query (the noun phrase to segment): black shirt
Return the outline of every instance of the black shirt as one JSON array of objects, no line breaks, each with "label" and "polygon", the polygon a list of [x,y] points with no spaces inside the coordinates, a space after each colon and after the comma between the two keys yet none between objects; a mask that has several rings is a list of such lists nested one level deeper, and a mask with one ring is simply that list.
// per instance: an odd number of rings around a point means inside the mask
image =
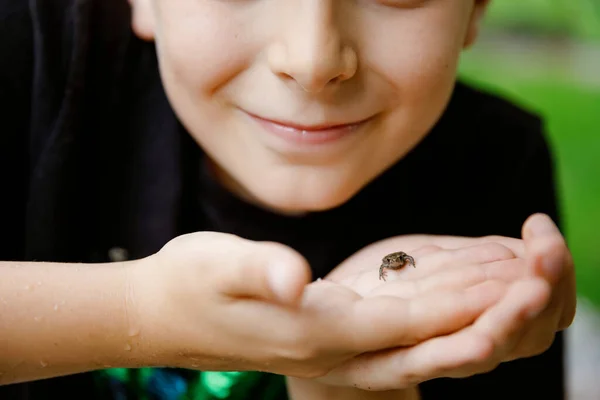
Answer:
[{"label": "black shirt", "polygon": [[[552,161],[540,118],[499,98],[458,83],[449,106],[436,126],[413,151],[341,207],[300,217],[281,216],[243,202],[216,184],[204,166],[203,155],[183,128],[170,108],[160,80],[154,46],[139,40],[131,33],[126,0],[0,0],[0,182],[3,194],[0,198],[0,260],[107,261],[110,247],[125,247],[133,259],[156,252],[170,239],[182,233],[198,230],[229,232],[254,240],[274,240],[291,246],[308,258],[315,278],[323,276],[350,255],[372,242],[400,234],[421,233],[475,236],[492,234],[519,237],[523,221],[534,212],[546,212],[558,221]],[[461,380],[440,379],[422,384],[423,398],[502,399],[564,399],[563,339],[560,333],[551,349],[541,356],[504,364],[492,372]],[[0,399],[90,398],[91,374],[80,375],[0,388]]]}]

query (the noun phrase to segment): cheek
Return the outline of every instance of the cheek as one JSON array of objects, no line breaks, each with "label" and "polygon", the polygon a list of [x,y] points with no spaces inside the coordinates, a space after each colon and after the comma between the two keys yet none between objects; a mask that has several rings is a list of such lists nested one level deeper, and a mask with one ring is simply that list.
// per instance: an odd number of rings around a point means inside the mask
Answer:
[{"label": "cheek", "polygon": [[165,7],[159,14],[156,44],[163,77],[168,91],[186,92],[192,98],[212,95],[246,68],[250,59],[250,46],[241,34],[245,28],[245,21],[239,20],[220,3],[205,3],[200,7],[199,2],[172,0],[182,4],[181,6]]},{"label": "cheek", "polygon": [[410,112],[419,114],[421,109],[426,115],[428,111],[439,112],[439,108],[443,106],[453,86],[456,75],[456,69],[464,38],[467,13],[461,6],[452,11],[448,9],[452,2],[437,2],[440,5],[399,14],[391,18],[370,22],[371,30],[375,29],[379,31],[370,35],[363,47],[368,50],[364,55],[370,69],[382,79],[393,93],[391,96],[393,105]]},{"label": "cheek", "polygon": [[399,12],[388,17],[377,15],[371,20],[366,20],[363,31],[368,28],[372,35],[364,35],[361,45],[363,60],[373,85],[385,100],[387,115],[379,139],[372,143],[372,154],[378,155],[364,161],[371,164],[372,170],[377,171],[394,163],[421,140],[434,125],[441,115],[449,100],[455,83],[457,63],[461,52],[464,35],[466,10],[452,11],[440,8],[455,5],[447,2],[432,2],[433,6],[420,9]]}]

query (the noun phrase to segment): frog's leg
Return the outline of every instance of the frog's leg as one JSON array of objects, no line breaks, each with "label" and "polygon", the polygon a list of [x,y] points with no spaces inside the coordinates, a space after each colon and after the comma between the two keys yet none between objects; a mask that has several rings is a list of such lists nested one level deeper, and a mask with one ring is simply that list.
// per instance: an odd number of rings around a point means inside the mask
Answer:
[{"label": "frog's leg", "polygon": [[386,266],[383,264],[382,264],[379,269],[379,277],[380,281],[382,278],[385,282],[386,281],[385,277],[386,273],[385,268],[386,270]]}]

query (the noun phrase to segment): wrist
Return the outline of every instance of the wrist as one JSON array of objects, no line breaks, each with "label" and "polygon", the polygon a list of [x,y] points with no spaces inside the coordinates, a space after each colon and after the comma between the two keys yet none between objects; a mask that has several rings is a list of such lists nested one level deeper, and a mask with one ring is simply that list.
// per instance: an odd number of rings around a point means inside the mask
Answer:
[{"label": "wrist", "polygon": [[99,300],[111,306],[105,308],[106,318],[114,322],[105,325],[108,329],[103,333],[107,339],[107,345],[101,356],[103,360],[103,368],[113,367],[122,368],[138,368],[154,366],[162,361],[147,355],[152,354],[152,349],[159,347],[154,341],[154,335],[145,326],[152,326],[146,323],[144,315],[140,306],[142,302],[137,293],[138,286],[137,281],[146,269],[147,259],[140,259],[107,266],[110,270],[113,299]]},{"label": "wrist", "polygon": [[173,270],[172,265],[167,264],[158,253],[132,263],[127,274],[124,297],[126,306],[128,343],[132,348],[136,360],[146,367],[194,368],[201,370],[229,370],[228,366],[220,365],[203,344],[208,341],[204,335],[211,329],[205,325],[202,331],[195,328],[196,320],[192,321],[176,304],[191,304],[186,295],[184,285],[172,279],[186,279],[168,272]]},{"label": "wrist", "polygon": [[169,317],[168,304],[164,295],[164,281],[161,285],[162,278],[156,254],[148,257],[131,262],[124,271],[123,299],[125,320],[124,334],[125,342],[124,347],[130,350],[133,362],[139,364],[127,367],[172,367],[176,366],[172,356],[175,352],[169,344],[177,339],[172,337],[168,340],[168,321],[164,320]]}]

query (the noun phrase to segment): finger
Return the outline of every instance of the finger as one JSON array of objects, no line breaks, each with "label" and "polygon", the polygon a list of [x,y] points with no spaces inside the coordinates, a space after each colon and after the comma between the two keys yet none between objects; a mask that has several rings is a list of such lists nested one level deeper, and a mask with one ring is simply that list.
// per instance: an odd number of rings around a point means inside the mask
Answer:
[{"label": "finger", "polygon": [[495,306],[486,311],[469,329],[474,330],[478,335],[490,338],[494,344],[495,352],[492,362],[499,362],[512,353],[524,335],[528,326],[549,306],[551,299],[551,290],[547,282],[540,279],[528,279],[513,284],[505,297]]},{"label": "finger", "polygon": [[258,298],[284,304],[297,304],[300,300],[305,287],[310,280],[310,269],[307,262],[300,254],[285,246],[274,243],[267,243],[247,242],[245,246],[241,246],[239,250],[225,258],[221,257],[218,261],[220,266],[226,271],[223,278],[219,280],[219,288],[222,293],[232,297]]},{"label": "finger", "polygon": [[[522,295],[526,292],[535,292],[539,295],[547,289],[545,282],[538,282],[517,283],[512,289],[494,309],[486,314],[486,318],[480,317],[475,323],[478,327],[471,326],[445,336],[437,336],[407,348],[395,349],[360,355],[327,377],[334,384],[350,382],[360,388],[369,390],[389,390],[410,387],[428,380],[445,377],[452,378],[462,378],[491,371],[500,363],[498,355],[504,348],[508,336],[518,334],[522,326],[528,321],[527,315],[537,312],[540,306],[539,298],[544,296],[533,296],[515,307],[514,295]],[[491,323],[503,326],[501,332],[497,332]],[[391,371],[384,375],[381,371]]]},{"label": "finger", "polygon": [[501,261],[516,258],[515,254],[507,247],[497,243],[490,242],[490,243],[477,244],[454,249],[448,249],[425,255],[419,263],[426,266],[419,271],[427,275],[436,274],[441,270],[466,265],[490,263],[497,261]]},{"label": "finger", "polygon": [[493,344],[488,338],[480,336],[471,331],[462,330],[451,335],[436,337],[411,347],[390,349],[371,353],[362,354],[329,373],[323,380],[330,385],[351,386],[364,390],[380,391],[395,390],[413,387],[426,381],[438,378],[461,378],[474,375],[466,370],[465,366],[479,365],[492,356],[493,352]]},{"label": "finger", "polygon": [[568,251],[563,240],[555,237],[548,237],[546,238],[534,238],[529,240],[527,244],[527,250],[528,272],[530,276],[536,276],[544,279],[552,285],[556,285],[561,282],[562,278],[565,274],[567,266],[567,255]]},{"label": "finger", "polygon": [[558,236],[562,238],[562,234],[552,219],[547,214],[537,213],[528,217],[524,223],[522,229],[522,236],[525,241],[537,237]]},{"label": "finger", "polygon": [[496,243],[504,246],[508,248],[518,257],[525,258],[525,247],[522,239],[493,235],[488,235],[490,236],[476,237],[433,236],[429,238],[432,243],[445,249],[453,249],[480,244],[491,243]]},{"label": "finger", "polygon": [[414,250],[411,250],[410,253],[415,259],[419,259],[427,255],[438,252],[442,250],[443,250],[440,246],[434,245],[424,245],[426,246],[419,247]]},{"label": "finger", "polygon": [[441,271],[436,274],[426,276],[420,279],[404,280],[391,280],[388,284],[378,286],[364,294],[367,296],[395,296],[407,299],[410,299],[442,291],[463,290],[489,280],[500,281],[507,283],[511,283],[518,279],[523,278],[526,272],[525,263],[522,259],[511,259],[478,265],[469,265],[461,267],[451,268]]},{"label": "finger", "polygon": [[530,261],[532,269],[532,275],[543,277],[553,284],[559,281],[564,272],[568,250],[564,238],[559,230],[550,217],[544,214],[534,214],[526,220],[523,226],[523,236],[526,246],[527,257]]},{"label": "finger", "polygon": [[[338,284],[323,280],[308,284],[302,298],[301,306],[293,309],[276,304],[256,300],[231,301],[227,306],[228,317],[223,319],[222,310],[207,324],[219,326],[220,330],[235,335],[230,341],[230,348],[221,349],[222,354],[244,354],[254,360],[261,360],[264,364],[257,367],[263,368],[267,365],[276,363],[280,368],[287,363],[285,370],[290,374],[304,374],[308,370],[336,365],[341,362],[340,357],[346,359],[355,355],[350,343],[338,340],[339,337],[347,336],[349,332],[342,332],[337,317],[344,318],[343,314],[362,298],[350,289]],[[322,360],[315,365],[318,356]]]},{"label": "finger", "polygon": [[[408,352],[398,361],[401,365],[401,372],[416,379],[430,379],[442,377],[461,378],[491,371],[512,351],[524,334],[526,328],[533,318],[541,312],[549,299],[549,289],[547,284],[540,279],[516,282],[510,289],[499,303],[485,311],[472,326],[455,333],[444,338],[434,338],[415,347],[414,351]],[[447,346],[466,346],[466,349],[445,350],[441,350]]]},{"label": "finger", "polygon": [[560,313],[553,312],[552,310],[546,310],[535,320],[528,323],[525,332],[513,350],[508,355],[503,358],[502,362],[512,361],[518,359],[531,357],[539,355],[547,351],[552,345],[555,339],[558,325],[560,317]]},{"label": "finger", "polygon": [[350,307],[353,302],[363,299],[355,290],[336,282],[325,279],[320,279],[309,284],[306,288],[302,302],[303,311],[318,310],[322,310],[326,308],[345,307]]},{"label": "finger", "polygon": [[571,267],[566,267],[572,271],[567,273],[566,274],[562,286],[563,293],[562,296],[562,300],[561,317],[559,321],[559,330],[567,329],[573,322],[576,314],[577,298],[576,293],[577,295],[575,276],[571,262]]},{"label": "finger", "polygon": [[461,288],[466,288],[473,285],[487,281],[500,281],[506,283],[511,283],[525,276],[525,262],[520,259],[515,258],[492,262],[479,265],[468,265],[463,267],[459,267],[442,271],[437,274],[426,277],[418,283],[419,293],[426,293],[440,290],[446,287]]},{"label": "finger", "polygon": [[526,246],[527,254],[528,258],[533,259],[537,258],[539,268],[535,271],[537,276],[554,277],[554,281],[560,277],[564,265],[567,261],[567,255],[569,252],[564,238],[557,226],[547,214],[534,214],[527,219],[523,225],[522,233]]},{"label": "finger", "polygon": [[347,340],[354,341],[353,348],[359,353],[393,347],[411,345],[422,341],[434,336],[443,335],[469,325],[490,306],[499,300],[505,293],[506,285],[499,282],[489,281],[461,291],[435,293],[424,297],[411,300],[405,300],[390,296],[379,296],[363,299],[357,302],[352,312],[346,319],[340,318],[338,322],[342,332],[346,332]]},{"label": "finger", "polygon": [[526,220],[523,226],[523,236],[527,247],[530,275],[543,277],[554,286],[554,296],[560,296],[560,301],[561,317],[559,323],[559,329],[565,329],[572,324],[576,311],[576,287],[573,257],[562,234],[550,217],[544,214],[534,214]]},{"label": "finger", "polygon": [[573,322],[576,314],[577,296],[576,284],[573,259],[571,254],[567,249],[565,262],[563,266],[563,273],[559,283],[554,291],[553,296],[559,301],[557,306],[560,310],[560,317],[558,325],[558,330],[563,330],[569,327]]},{"label": "finger", "polygon": [[418,279],[439,273],[440,270],[459,267],[466,265],[488,263],[515,258],[515,254],[508,248],[498,243],[484,243],[455,249],[449,249],[417,254],[413,253],[409,254],[414,257],[417,268],[405,268],[398,270],[390,270],[386,271],[391,281],[396,277],[402,277],[402,279]]},{"label": "finger", "polygon": [[[538,355],[546,351],[552,344],[555,338],[556,332],[562,330],[560,323],[563,314],[562,305],[562,293],[552,296],[549,304],[539,316],[529,322],[524,330],[524,333],[514,348],[508,355],[504,357],[503,361],[508,361]],[[562,292],[564,288],[558,290]]]}]

